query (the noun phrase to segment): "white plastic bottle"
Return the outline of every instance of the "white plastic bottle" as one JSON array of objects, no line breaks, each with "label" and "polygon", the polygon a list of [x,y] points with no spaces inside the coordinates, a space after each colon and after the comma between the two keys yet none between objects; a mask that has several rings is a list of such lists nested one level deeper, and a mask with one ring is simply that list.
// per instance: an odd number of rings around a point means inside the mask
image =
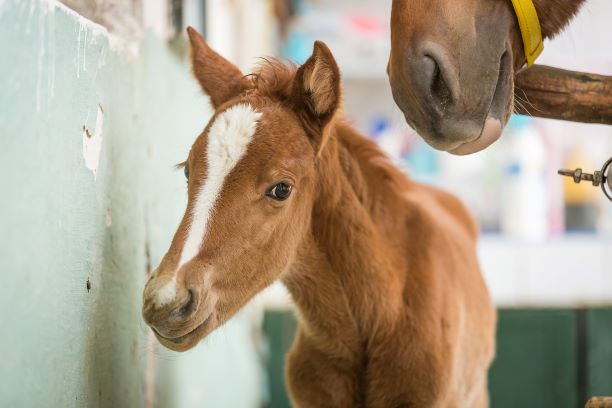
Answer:
[{"label": "white plastic bottle", "polygon": [[525,116],[514,116],[510,122],[509,130],[505,136],[507,145],[507,160],[502,183],[501,224],[501,231],[511,238],[532,242],[545,240],[549,232],[548,195],[546,179],[546,150],[542,137],[535,127],[532,119]]}]

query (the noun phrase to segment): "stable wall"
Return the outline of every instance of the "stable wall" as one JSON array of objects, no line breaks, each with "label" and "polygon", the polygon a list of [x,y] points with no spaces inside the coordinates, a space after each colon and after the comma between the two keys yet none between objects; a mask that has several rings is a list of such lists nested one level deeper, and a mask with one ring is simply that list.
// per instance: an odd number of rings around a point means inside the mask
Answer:
[{"label": "stable wall", "polygon": [[251,337],[251,327],[245,312],[190,353],[181,355],[160,349],[140,316],[142,288],[148,274],[164,254],[184,209],[186,192],[183,174],[172,167],[185,158],[192,142],[211,114],[206,100],[191,77],[184,55],[149,33],[139,45],[139,51],[130,53],[110,47],[106,31],[53,1],[0,0],[0,242],[0,317],[2,356],[0,364],[0,406],[29,407],[256,406],[259,399],[259,365]]}]

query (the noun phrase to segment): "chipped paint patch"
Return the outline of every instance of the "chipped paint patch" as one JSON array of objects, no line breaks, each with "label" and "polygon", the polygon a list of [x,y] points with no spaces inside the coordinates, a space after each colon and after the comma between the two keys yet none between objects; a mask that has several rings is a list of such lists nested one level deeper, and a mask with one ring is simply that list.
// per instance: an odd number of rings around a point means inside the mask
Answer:
[{"label": "chipped paint patch", "polygon": [[[119,6],[121,2],[111,7],[96,7],[92,9],[91,4],[76,0],[68,2],[68,5],[63,4],[56,0],[46,0],[48,11],[53,13],[57,9],[79,22],[78,47],[81,47],[81,31],[84,31],[84,38],[83,51],[85,51],[87,46],[87,31],[93,37],[103,36],[107,39],[110,50],[119,53],[123,53],[131,59],[138,57],[140,50],[139,46],[142,35],[142,31],[136,18],[125,13],[125,9]],[[94,18],[97,22],[91,20]]]},{"label": "chipped paint patch", "polygon": [[102,145],[103,135],[103,128],[104,112],[101,106],[99,104],[98,106],[95,130],[92,136],[91,132],[83,125],[83,155],[86,167],[92,171],[94,175],[94,179],[96,179]]},{"label": "chipped paint patch", "polygon": [[94,36],[103,35],[108,36],[108,32],[105,27],[90,20],[84,17],[80,14],[56,0],[46,0],[47,10],[49,12],[54,13],[56,9],[60,10],[60,11],[69,16],[78,22],[81,28],[81,29],[85,28],[90,30]]}]

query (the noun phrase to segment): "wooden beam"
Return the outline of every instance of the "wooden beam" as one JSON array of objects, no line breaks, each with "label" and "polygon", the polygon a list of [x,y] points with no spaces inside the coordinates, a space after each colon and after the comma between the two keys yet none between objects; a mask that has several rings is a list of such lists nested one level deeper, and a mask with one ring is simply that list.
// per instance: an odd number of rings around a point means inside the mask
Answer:
[{"label": "wooden beam", "polygon": [[607,124],[612,126],[612,76],[599,75],[565,70],[552,67],[535,65],[518,73],[515,80],[516,113],[527,114],[537,117],[557,119],[578,122]]}]

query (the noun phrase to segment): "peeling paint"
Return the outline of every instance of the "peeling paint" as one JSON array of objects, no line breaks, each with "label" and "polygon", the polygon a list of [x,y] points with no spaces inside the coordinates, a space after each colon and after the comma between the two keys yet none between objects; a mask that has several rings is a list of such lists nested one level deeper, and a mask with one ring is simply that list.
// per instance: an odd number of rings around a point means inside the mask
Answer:
[{"label": "peeling paint", "polygon": [[[81,45],[83,50],[83,57],[84,59],[87,46],[87,31],[94,37],[104,35],[108,41],[109,49],[114,52],[120,53],[124,53],[131,59],[135,58],[139,55],[140,49],[139,45],[142,33],[140,27],[133,28],[134,33],[121,35],[113,31],[111,25],[110,30],[105,26],[95,22],[83,15],[89,16],[88,6],[84,4],[80,8],[78,2],[69,2],[69,7],[55,0],[47,0],[49,3],[49,10],[59,9],[63,12],[75,18],[79,24],[79,31],[77,41],[77,45],[79,52],[77,55],[77,70],[81,69],[79,65]],[[117,7],[108,7],[106,12],[100,10],[100,8],[96,8],[96,12],[108,13],[111,19],[122,21],[125,16],[115,14]],[[84,31],[83,37],[83,45],[81,42],[81,32]],[[85,61],[83,61],[83,70],[85,70]],[[81,73],[77,71],[77,77]],[[77,11],[74,10],[70,7],[74,7]]]},{"label": "peeling paint", "polygon": [[55,60],[56,48],[55,33],[56,29],[55,22],[55,14],[53,13],[48,17],[47,44],[48,53],[47,60],[47,109],[51,105],[54,94],[55,84],[55,75],[56,77],[55,68]]},{"label": "peeling paint", "polygon": [[[43,64],[45,52],[44,32],[41,27],[44,26],[44,21],[45,21],[43,13],[39,10],[38,19],[38,24],[39,28],[38,33],[38,48],[39,46],[38,54],[37,69],[36,102],[36,112],[39,113],[41,112],[41,88],[42,84]],[[30,11],[33,12],[32,8]]]},{"label": "peeling paint", "polygon": [[82,29],[87,29],[91,31],[94,36],[103,35],[108,36],[108,32],[106,28],[84,17],[56,0],[46,0],[47,6],[48,6],[47,10],[53,13],[57,9],[66,14],[70,16],[77,21]]},{"label": "peeling paint", "polygon": [[84,73],[87,69],[86,70],[86,65],[87,45],[87,36],[88,30],[86,29],[85,28],[84,33],[83,49],[82,68],[82,69]]},{"label": "peeling paint", "polygon": [[35,3],[36,2],[32,1],[30,3],[26,25],[26,34],[28,34],[29,35],[31,31],[31,26],[32,18],[34,14],[35,8]]},{"label": "peeling paint", "polygon": [[83,127],[83,155],[86,167],[92,171],[94,175],[94,180],[96,179],[97,171],[101,152],[103,136],[103,123],[104,113],[100,104],[98,106],[96,122],[94,134],[92,135],[86,127]]}]

